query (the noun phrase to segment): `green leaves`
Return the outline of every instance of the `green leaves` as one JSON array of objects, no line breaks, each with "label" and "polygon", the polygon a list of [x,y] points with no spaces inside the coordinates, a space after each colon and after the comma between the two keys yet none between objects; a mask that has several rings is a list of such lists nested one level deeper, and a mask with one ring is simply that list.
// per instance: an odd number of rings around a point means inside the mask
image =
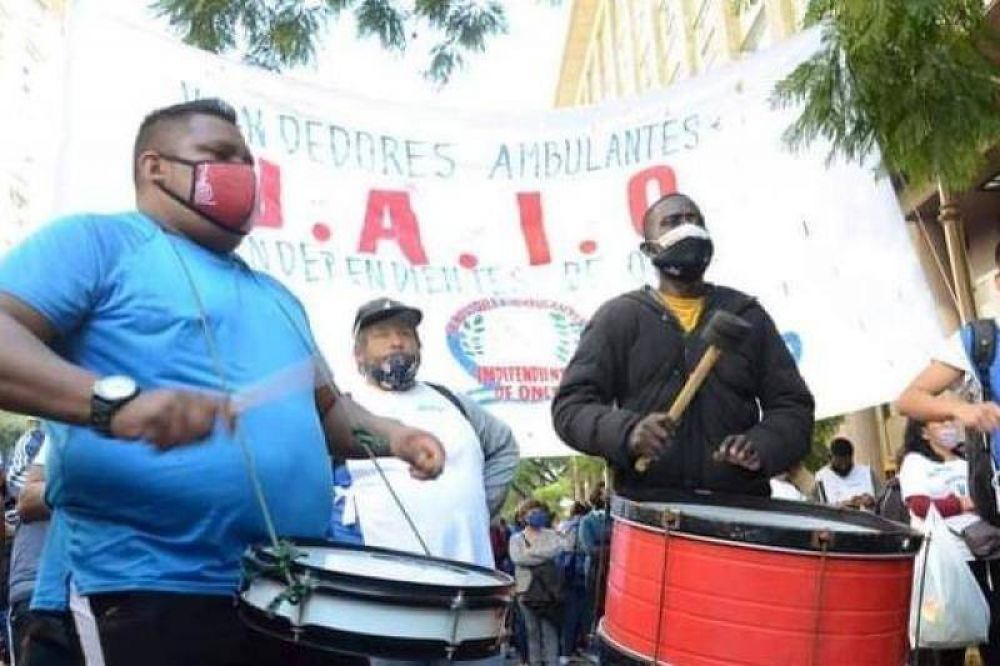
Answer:
[{"label": "green leaves", "polygon": [[884,170],[905,175],[913,185],[939,179],[949,189],[963,189],[973,184],[982,166],[982,150],[1000,138],[997,85],[1000,69],[987,55],[1000,44],[997,33],[987,22],[981,0],[811,0],[805,24],[822,24],[823,36],[821,49],[776,86],[773,99],[778,106],[802,105],[801,115],[784,136],[791,149],[801,149],[821,137],[831,142],[830,159],[838,155],[859,162],[880,146]]},{"label": "green leaves", "polygon": [[405,15],[395,7],[391,0],[362,0],[358,4],[355,13],[358,25],[358,33],[361,38],[377,34],[383,47],[392,50],[404,50],[407,42],[405,30]]},{"label": "green leaves", "polygon": [[186,43],[217,53],[241,49],[247,62],[272,70],[276,70],[312,62],[329,20],[337,18],[344,10],[353,10],[360,38],[376,37],[385,49],[403,51],[408,46],[408,36],[428,27],[439,39],[429,53],[430,61],[425,74],[432,82],[445,83],[463,65],[465,52],[483,52],[489,37],[507,32],[508,24],[502,3],[496,0],[416,0],[410,10],[401,9],[397,0],[246,0],[240,3],[229,0],[153,0],[150,8],[179,32]]},{"label": "green leaves", "polygon": [[551,311],[549,314],[558,337],[557,347],[554,354],[561,364],[567,364],[578,341],[582,330],[582,325],[577,323],[570,321],[564,313],[559,311]]},{"label": "green leaves", "polygon": [[484,316],[478,313],[463,322],[459,339],[463,352],[469,357],[474,359],[482,357],[485,351],[484,346],[485,322]]}]

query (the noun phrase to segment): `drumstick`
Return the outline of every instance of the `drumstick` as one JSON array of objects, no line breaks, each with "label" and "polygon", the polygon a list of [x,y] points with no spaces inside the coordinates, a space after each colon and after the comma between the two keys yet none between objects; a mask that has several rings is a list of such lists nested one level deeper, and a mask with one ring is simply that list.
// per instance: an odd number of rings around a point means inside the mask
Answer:
[{"label": "drumstick", "polygon": [[235,392],[231,397],[231,402],[235,412],[240,413],[286,396],[292,393],[317,386],[317,361],[310,355],[305,359],[281,369]]},{"label": "drumstick", "polygon": [[[751,329],[749,322],[734,314],[718,309],[712,315],[702,332],[702,337],[708,346],[667,411],[668,426],[674,426],[679,423],[681,417],[708,376],[723,351],[731,351],[737,348],[747,336]],[[643,455],[635,463],[634,469],[640,473],[645,473],[655,459]]]}]

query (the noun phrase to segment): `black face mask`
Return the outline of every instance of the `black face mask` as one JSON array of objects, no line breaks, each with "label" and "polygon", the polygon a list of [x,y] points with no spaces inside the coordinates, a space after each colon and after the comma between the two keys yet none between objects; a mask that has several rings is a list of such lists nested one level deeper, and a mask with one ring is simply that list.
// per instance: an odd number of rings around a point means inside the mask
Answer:
[{"label": "black face mask", "polygon": [[419,356],[402,352],[394,352],[380,362],[364,368],[365,374],[374,380],[382,389],[390,391],[407,391],[415,385],[417,371],[420,361]]},{"label": "black face mask", "polygon": [[831,466],[831,470],[835,473],[840,477],[845,478],[849,475],[853,468],[853,464],[844,468],[834,467],[836,466]]},{"label": "black face mask", "polygon": [[658,249],[652,260],[653,265],[666,276],[684,282],[695,282],[703,276],[713,256],[714,248],[712,241],[703,227],[692,224],[684,224],[673,229],[662,236],[659,242],[643,244],[650,249]]}]

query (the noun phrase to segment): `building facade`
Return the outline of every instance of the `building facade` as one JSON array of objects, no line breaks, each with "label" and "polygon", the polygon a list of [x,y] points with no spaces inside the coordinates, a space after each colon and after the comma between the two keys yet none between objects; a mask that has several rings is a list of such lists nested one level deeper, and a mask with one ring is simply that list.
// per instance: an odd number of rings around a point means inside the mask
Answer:
[{"label": "building facade", "polygon": [[574,0],[568,36],[556,94],[555,106],[584,105],[666,86],[732,61],[782,39],[795,32],[801,24],[807,0]]}]

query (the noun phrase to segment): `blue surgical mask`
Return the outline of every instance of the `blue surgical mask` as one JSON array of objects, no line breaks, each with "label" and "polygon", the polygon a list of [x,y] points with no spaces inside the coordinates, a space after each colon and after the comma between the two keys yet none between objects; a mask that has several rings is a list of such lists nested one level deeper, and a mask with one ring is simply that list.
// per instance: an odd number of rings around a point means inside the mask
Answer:
[{"label": "blue surgical mask", "polygon": [[404,391],[413,388],[419,364],[419,356],[403,352],[394,352],[378,363],[365,368],[365,373],[383,389],[391,391]]},{"label": "blue surgical mask", "polygon": [[526,523],[531,527],[538,529],[546,527],[548,522],[548,517],[546,511],[539,509],[530,511],[526,518]]}]

